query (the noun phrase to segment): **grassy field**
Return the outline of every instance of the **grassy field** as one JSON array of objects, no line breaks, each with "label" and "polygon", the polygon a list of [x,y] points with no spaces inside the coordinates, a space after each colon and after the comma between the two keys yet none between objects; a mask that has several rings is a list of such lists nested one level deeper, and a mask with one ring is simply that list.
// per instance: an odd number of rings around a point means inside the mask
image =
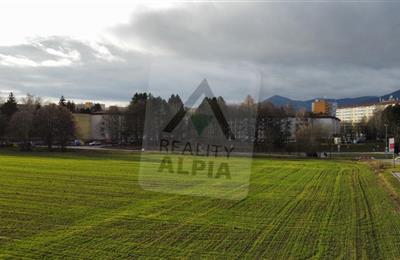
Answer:
[{"label": "grassy field", "polygon": [[400,186],[388,171],[379,174],[372,172],[366,164],[351,162],[300,160],[255,159],[252,172],[248,197],[238,201],[151,192],[143,190],[138,183],[138,154],[130,153],[120,154],[114,153],[72,152],[63,154],[31,153],[24,154],[0,151],[0,258],[14,257],[19,258],[102,258],[171,257],[252,258],[261,257],[270,259],[317,258],[341,258],[400,259]]}]

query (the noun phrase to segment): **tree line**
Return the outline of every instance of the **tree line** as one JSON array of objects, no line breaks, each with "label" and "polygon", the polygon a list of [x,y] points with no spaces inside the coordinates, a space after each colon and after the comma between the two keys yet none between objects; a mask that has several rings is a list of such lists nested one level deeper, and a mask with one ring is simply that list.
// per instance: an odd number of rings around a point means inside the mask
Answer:
[{"label": "tree line", "polygon": [[[110,108],[107,113],[106,126],[113,142],[120,143],[132,143],[141,146],[144,136],[148,143],[157,144],[162,136],[163,129],[176,114],[186,110],[190,113],[190,119],[179,124],[174,131],[174,138],[188,139],[192,136],[197,136],[201,133],[196,132],[203,124],[207,126],[201,134],[210,142],[221,140],[223,133],[217,120],[210,120],[207,116],[213,113],[210,109],[210,104],[218,104],[226,120],[238,143],[254,143],[256,151],[263,152],[300,152],[314,152],[322,149],[321,144],[331,142],[324,128],[306,121],[313,115],[305,110],[296,111],[290,106],[277,107],[269,102],[256,102],[251,96],[247,96],[242,102],[234,103],[227,103],[222,97],[204,98],[195,110],[185,107],[179,95],[172,94],[169,98],[156,97],[148,93],[135,93],[126,109]],[[291,139],[294,132],[295,140]],[[198,127],[188,127],[194,124]],[[147,116],[151,120],[144,120]],[[297,119],[294,124],[293,118]]]},{"label": "tree line", "polygon": [[19,148],[24,151],[31,151],[32,140],[40,140],[51,150],[56,143],[63,151],[70,140],[75,134],[75,125],[71,111],[63,104],[52,104],[42,105],[41,99],[29,94],[18,104],[14,95],[10,93],[5,103],[0,106],[0,137],[9,141],[15,141],[19,143]]},{"label": "tree line", "polygon": [[[313,145],[323,142],[323,131],[307,124],[296,125],[294,130],[289,118],[306,118],[311,115],[305,111],[296,111],[290,107],[275,107],[272,103],[266,102],[258,103],[251,96],[247,96],[241,103],[227,103],[222,97],[204,98],[195,111],[185,107],[179,95],[172,94],[169,98],[156,97],[149,93],[135,93],[131,99],[128,106],[123,108],[112,106],[107,111],[103,111],[105,128],[109,141],[114,144],[123,144],[141,146],[144,137],[151,142],[156,142],[162,129],[180,110],[185,109],[190,112],[190,120],[180,124],[176,130],[176,135],[187,136],[187,124],[195,124],[197,128],[191,128],[191,132],[201,130],[203,136],[209,140],[222,138],[219,121],[210,119],[210,105],[218,105],[237,141],[254,143],[256,151],[286,151],[293,150],[293,145],[290,145],[292,132],[295,131],[297,142],[296,150],[309,150],[316,149]],[[7,99],[0,107],[0,139],[19,143],[21,150],[31,150],[31,140],[42,142],[51,150],[55,144],[63,150],[76,136],[76,127],[73,116],[73,112],[82,112],[76,110],[73,102],[67,100],[62,96],[57,104],[43,104],[41,99],[29,94],[18,103],[11,92]],[[152,119],[146,121],[146,116]],[[99,111],[86,111],[90,113]]]},{"label": "tree line", "polygon": [[359,127],[361,131],[365,133],[367,139],[372,140],[382,140],[387,136],[395,137],[395,140],[400,140],[400,104],[396,104],[391,106],[387,106],[384,110],[380,110],[376,111],[372,117],[368,120],[364,120]]}]

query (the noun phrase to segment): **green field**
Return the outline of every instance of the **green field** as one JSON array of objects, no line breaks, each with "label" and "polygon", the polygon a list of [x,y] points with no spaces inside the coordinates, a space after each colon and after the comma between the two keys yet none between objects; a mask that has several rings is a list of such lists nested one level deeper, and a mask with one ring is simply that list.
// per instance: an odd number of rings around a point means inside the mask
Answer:
[{"label": "green field", "polygon": [[194,257],[292,259],[297,258],[400,259],[400,186],[388,172],[378,174],[371,171],[365,163],[305,160],[255,159],[247,198],[237,201],[152,192],[143,190],[138,183],[139,154],[98,153],[90,152],[47,153],[41,152],[24,154],[0,151],[0,258],[106,258],[167,257],[190,258]]}]

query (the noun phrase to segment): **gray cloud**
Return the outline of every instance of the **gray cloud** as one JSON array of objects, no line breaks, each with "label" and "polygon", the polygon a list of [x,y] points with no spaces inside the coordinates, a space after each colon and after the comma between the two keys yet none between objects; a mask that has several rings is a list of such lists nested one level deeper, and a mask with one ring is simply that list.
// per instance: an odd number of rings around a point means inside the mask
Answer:
[{"label": "gray cloud", "polygon": [[[126,51],[111,45],[87,43],[65,37],[53,37],[36,39],[28,44],[0,48],[0,89],[16,91],[21,94],[28,93],[48,97],[57,97],[64,95],[73,99],[119,101],[127,102],[134,92],[147,89],[148,81],[148,58],[144,55],[130,51]],[[4,59],[8,60],[7,64],[1,64]],[[21,62],[21,58],[30,62]]]},{"label": "gray cloud", "polygon": [[309,99],[315,97],[327,97],[336,98],[386,94],[400,88],[400,53],[397,49],[400,41],[400,3],[386,2],[358,2],[276,3],[197,4],[179,5],[175,8],[163,10],[153,10],[135,14],[129,23],[113,27],[111,31],[123,44],[145,50],[150,55],[103,43],[92,44],[65,37],[37,38],[25,44],[0,47],[0,93],[10,90],[50,97],[58,97],[63,94],[71,98],[118,101],[128,101],[134,92],[149,89],[156,94],[166,95],[179,92],[185,98],[204,77],[208,79],[215,93],[233,101],[241,100],[247,93],[256,93],[261,83],[260,74],[264,75],[261,98],[276,94],[301,99]]},{"label": "gray cloud", "polygon": [[348,63],[376,67],[399,65],[400,54],[397,50],[400,37],[400,18],[398,14],[400,4],[392,3],[341,3],[324,2],[320,3],[300,3],[224,4],[211,4],[189,5],[167,11],[151,11],[132,18],[132,23],[117,27],[116,32],[120,37],[133,40],[156,49],[163,49],[174,53],[193,57],[197,59],[234,60],[243,60],[262,63],[286,63],[290,64],[319,63]]},{"label": "gray cloud", "polygon": [[400,55],[398,48],[400,40],[400,4],[391,2],[359,3],[353,1],[345,3],[322,2],[318,3],[299,3],[213,4],[185,5],[175,9],[148,12],[132,18],[131,23],[115,27],[115,33],[122,39],[146,46],[156,52],[169,54],[174,57],[191,58],[194,65],[204,61],[220,64],[252,64],[256,70],[264,71],[264,95],[280,94],[295,98],[310,98],[318,96],[340,97],[364,95],[381,95],[399,89]]}]

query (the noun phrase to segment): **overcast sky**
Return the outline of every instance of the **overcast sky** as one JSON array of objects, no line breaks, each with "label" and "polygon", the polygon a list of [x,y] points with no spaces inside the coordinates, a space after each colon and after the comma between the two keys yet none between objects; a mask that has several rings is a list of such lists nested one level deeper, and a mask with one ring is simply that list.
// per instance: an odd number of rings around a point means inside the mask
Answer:
[{"label": "overcast sky", "polygon": [[148,91],[165,96],[171,93],[178,93],[185,97],[206,77],[215,95],[222,95],[228,102],[241,100],[248,94],[262,98],[277,94],[296,99],[308,99],[316,97],[336,98],[386,94],[400,89],[400,3],[390,2],[308,2],[228,3],[207,2],[197,3],[138,2],[121,0],[103,1],[91,1],[65,0],[59,1],[43,0],[32,1],[18,0],[1,0],[0,8],[0,96],[6,96],[11,90],[19,96],[29,93],[51,99],[64,95],[69,99],[101,101],[110,104],[127,102],[136,91]]}]

